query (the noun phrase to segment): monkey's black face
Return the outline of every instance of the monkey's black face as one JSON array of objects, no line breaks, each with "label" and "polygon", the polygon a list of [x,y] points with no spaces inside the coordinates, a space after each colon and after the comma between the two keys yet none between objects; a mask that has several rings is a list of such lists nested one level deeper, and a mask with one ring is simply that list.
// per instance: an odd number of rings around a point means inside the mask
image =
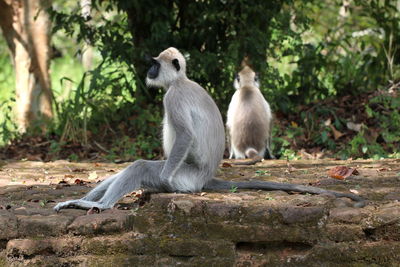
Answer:
[{"label": "monkey's black face", "polygon": [[239,74],[235,74],[235,80],[239,83],[240,82],[240,78]]},{"label": "monkey's black face", "polygon": [[148,71],[147,73],[147,77],[151,79],[154,79],[158,77],[160,68],[160,64],[157,60],[153,59],[152,60],[152,65]]}]

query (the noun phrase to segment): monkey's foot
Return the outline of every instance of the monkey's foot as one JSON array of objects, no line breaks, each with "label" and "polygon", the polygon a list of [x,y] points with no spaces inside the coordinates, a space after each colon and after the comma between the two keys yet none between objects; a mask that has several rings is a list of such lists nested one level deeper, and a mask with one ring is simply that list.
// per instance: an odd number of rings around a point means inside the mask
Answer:
[{"label": "monkey's foot", "polygon": [[63,202],[58,203],[53,209],[57,212],[62,209],[73,208],[88,210],[92,208],[98,208],[99,210],[103,210],[112,208],[112,206],[97,202],[79,199],[77,200],[71,200]]}]

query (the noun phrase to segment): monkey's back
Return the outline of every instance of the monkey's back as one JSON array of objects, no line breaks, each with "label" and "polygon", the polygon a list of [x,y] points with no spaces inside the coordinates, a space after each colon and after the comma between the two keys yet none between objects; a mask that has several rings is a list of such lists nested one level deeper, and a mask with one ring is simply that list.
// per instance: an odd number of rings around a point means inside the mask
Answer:
[{"label": "monkey's back", "polygon": [[268,137],[271,117],[270,116],[269,106],[264,98],[258,88],[252,87],[247,88],[242,88],[236,92],[236,99],[232,101],[232,106],[230,105],[231,112],[227,114],[232,118],[229,126],[231,140],[233,144],[243,155],[248,148],[253,148],[260,152],[265,149],[265,141]]}]

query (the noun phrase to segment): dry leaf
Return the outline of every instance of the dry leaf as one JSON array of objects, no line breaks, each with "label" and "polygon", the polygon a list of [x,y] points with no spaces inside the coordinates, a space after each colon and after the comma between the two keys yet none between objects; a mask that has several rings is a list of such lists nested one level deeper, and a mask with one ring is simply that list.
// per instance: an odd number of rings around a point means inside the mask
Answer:
[{"label": "dry leaf", "polygon": [[89,175],[88,179],[91,180],[95,180],[99,177],[98,176],[96,172],[95,170],[93,173],[92,171]]},{"label": "dry leaf", "polygon": [[330,126],[331,124],[331,118],[328,118],[324,123],[325,126]]},{"label": "dry leaf", "polygon": [[343,136],[344,134],[341,132],[337,130],[336,129],[333,125],[329,125],[329,126],[331,129],[334,135],[334,139],[336,140]]},{"label": "dry leaf", "polygon": [[347,122],[346,125],[348,129],[358,132],[360,131],[363,124],[362,123],[358,124],[351,122]]},{"label": "dry leaf", "polygon": [[124,196],[126,197],[139,198],[143,195],[144,191],[145,190],[140,189],[135,191],[134,191]]},{"label": "dry leaf", "polygon": [[65,177],[63,178],[74,178],[74,175],[69,174],[67,174],[63,176]]},{"label": "dry leaf", "polygon": [[350,189],[349,191],[354,194],[358,195],[359,193],[360,192],[354,189]]},{"label": "dry leaf", "polygon": [[290,173],[294,171],[296,168],[295,168],[290,164],[288,158],[286,164],[287,162],[287,170],[285,170],[286,173]]},{"label": "dry leaf", "polygon": [[87,182],[83,180],[80,179],[76,179],[74,182],[75,184],[80,185],[82,186],[87,184]]},{"label": "dry leaf", "polygon": [[226,162],[222,163],[222,167],[227,168],[227,167],[231,167],[233,166],[229,163]]},{"label": "dry leaf", "polygon": [[55,189],[62,189],[64,187],[68,187],[71,185],[66,182],[67,181],[62,180],[56,185]]},{"label": "dry leaf", "polygon": [[344,166],[337,166],[329,170],[328,171],[328,175],[333,178],[341,180],[343,180],[352,175],[357,175],[359,174],[357,170],[355,168],[351,168]]},{"label": "dry leaf", "polygon": [[208,193],[205,192],[203,192],[199,194],[201,195],[199,196],[204,196]]}]

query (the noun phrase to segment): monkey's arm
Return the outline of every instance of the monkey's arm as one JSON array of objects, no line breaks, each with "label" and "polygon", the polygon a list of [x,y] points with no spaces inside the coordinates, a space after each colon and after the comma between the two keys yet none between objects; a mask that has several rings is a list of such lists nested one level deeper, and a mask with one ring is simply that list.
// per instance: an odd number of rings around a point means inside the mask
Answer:
[{"label": "monkey's arm", "polygon": [[295,184],[261,181],[257,180],[236,182],[232,181],[227,181],[219,179],[214,178],[205,185],[203,189],[208,190],[228,190],[234,187],[241,189],[257,189],[269,191],[277,190],[281,190],[287,192],[296,192],[314,194],[325,194],[332,195],[336,197],[346,197],[351,199],[355,201],[354,207],[363,207],[366,205],[365,200],[361,197],[357,195],[350,193],[344,193],[327,190],[320,188],[309,186],[299,185]]},{"label": "monkey's arm", "polygon": [[193,137],[191,133],[183,130],[184,131],[177,132],[174,144],[161,173],[161,180],[166,181],[171,180],[174,175],[180,166],[187,156],[188,152],[193,141]]},{"label": "monkey's arm", "polygon": [[183,101],[173,101],[175,97],[170,97],[166,99],[166,104],[168,120],[175,133],[175,140],[166,162],[162,171],[160,175],[163,182],[170,181],[187,156],[192,144],[194,140],[194,136],[193,132],[192,121],[189,108],[185,104]]}]

